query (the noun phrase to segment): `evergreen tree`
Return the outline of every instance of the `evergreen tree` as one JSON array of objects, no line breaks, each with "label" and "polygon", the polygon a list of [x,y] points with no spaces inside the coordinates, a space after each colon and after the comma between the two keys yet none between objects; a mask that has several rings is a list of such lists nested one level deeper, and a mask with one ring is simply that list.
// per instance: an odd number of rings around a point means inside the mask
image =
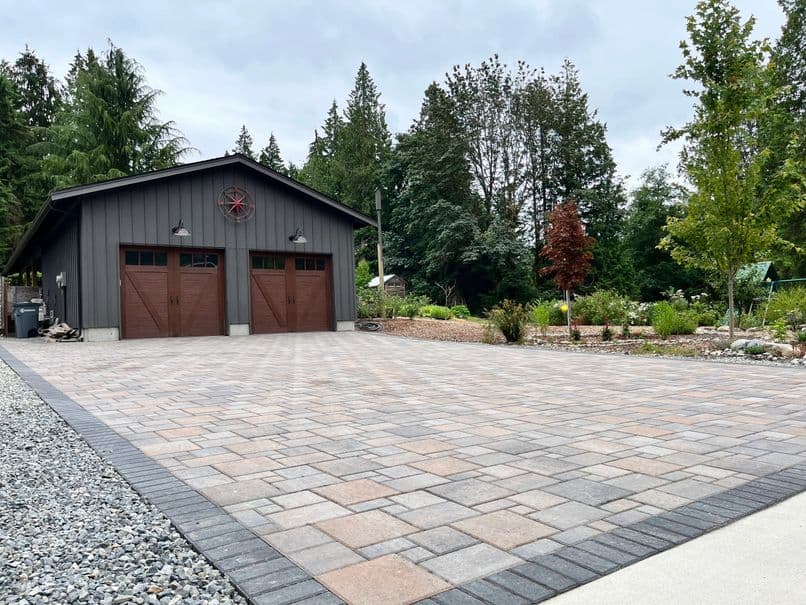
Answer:
[{"label": "evergreen tree", "polygon": [[6,75],[0,72],[0,264],[5,263],[11,250],[22,234],[24,222],[24,211],[18,193],[21,182],[26,172],[24,157],[26,148],[31,141],[31,132],[25,121],[25,117],[17,108],[20,103],[14,84]]},{"label": "evergreen tree", "polygon": [[[775,183],[770,177],[789,163],[789,169],[798,173],[801,182],[806,180],[806,169],[803,163],[806,156],[806,3],[802,0],[778,0],[787,18],[772,53],[772,77],[778,93],[764,115],[761,125],[761,138],[770,151],[763,171],[765,183]],[[779,251],[777,264],[785,276],[798,277],[806,275],[806,208],[802,208],[780,223],[782,237],[792,244]]]},{"label": "evergreen tree", "polygon": [[466,281],[470,263],[467,254],[478,236],[479,201],[472,187],[472,179],[467,158],[467,146],[447,95],[438,85],[432,84],[426,91],[420,115],[407,133],[400,136],[390,167],[390,202],[387,206],[386,260],[393,270],[406,276],[413,290],[436,298],[439,284],[458,283],[459,292],[465,300],[476,293],[474,285]]},{"label": "evergreen tree", "polygon": [[541,265],[540,249],[544,240],[547,227],[547,217],[555,202],[556,195],[554,183],[557,148],[557,111],[553,92],[542,69],[534,79],[527,84],[517,100],[517,115],[520,129],[523,133],[525,152],[524,176],[529,200],[529,213],[531,236],[534,246],[534,264],[536,273]]},{"label": "evergreen tree", "polygon": [[4,63],[0,68],[12,81],[16,89],[18,97],[17,107],[25,117],[29,126],[44,128],[50,126],[62,102],[62,89],[57,80],[51,76],[48,66],[31,50],[26,46],[24,50],[13,64]]},{"label": "evergreen tree", "polygon": [[273,132],[271,132],[268,144],[261,150],[258,161],[262,164],[281,174],[288,174],[284,161],[282,159],[278,143]]},{"label": "evergreen tree", "polygon": [[340,183],[340,201],[369,215],[374,214],[374,191],[380,187],[383,168],[390,155],[391,149],[391,139],[386,123],[384,106],[380,102],[380,95],[366,65],[362,62],[356,76],[354,87],[349,96],[344,114],[344,124],[338,135],[338,144],[336,148],[336,177]]},{"label": "evergreen tree", "polygon": [[341,200],[341,178],[342,170],[339,164],[341,160],[338,153],[344,122],[339,112],[337,102],[333,100],[322,129],[322,136],[315,130],[314,139],[309,148],[309,153],[305,164],[299,172],[299,179],[311,187],[331,197]]},{"label": "evergreen tree", "polygon": [[616,165],[606,138],[606,127],[597,119],[596,112],[589,108],[588,97],[581,87],[578,71],[571,61],[566,59],[559,74],[552,78],[551,84],[554,98],[556,133],[555,163],[553,173],[553,194],[552,207],[564,199],[575,199],[588,232],[596,240],[591,278],[595,288],[612,288],[623,292],[628,290],[632,281],[632,268],[620,239],[626,201],[622,182],[616,173]]},{"label": "evergreen tree", "polygon": [[664,228],[668,217],[682,217],[689,194],[684,187],[674,183],[665,165],[645,170],[638,186],[630,195],[631,201],[625,223],[623,240],[635,270],[635,295],[644,301],[659,300],[668,289],[703,292],[707,287],[707,276],[701,271],[679,267],[666,250],[659,249],[658,245],[664,235]]},{"label": "evergreen tree", "polygon": [[44,155],[43,168],[56,188],[146,172],[175,165],[187,149],[186,142],[176,130],[172,122],[160,122],[157,118],[156,101],[160,91],[147,87],[141,65],[111,44],[100,59],[90,50],[84,55],[79,54],[72,66],[68,80],[68,96],[65,106],[45,133],[45,142],[34,147]]},{"label": "evergreen tree", "polygon": [[235,146],[231,152],[235,154],[240,154],[254,160],[255,156],[252,146],[253,146],[253,139],[245,125],[243,125],[235,142]]}]

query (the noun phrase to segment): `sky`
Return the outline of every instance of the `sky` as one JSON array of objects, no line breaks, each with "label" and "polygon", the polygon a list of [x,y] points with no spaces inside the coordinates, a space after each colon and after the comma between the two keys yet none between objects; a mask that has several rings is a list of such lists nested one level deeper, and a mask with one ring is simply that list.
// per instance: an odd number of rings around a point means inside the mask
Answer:
[{"label": "sky", "polygon": [[[419,112],[424,90],[431,81],[441,82],[453,65],[476,64],[495,53],[511,65],[519,59],[553,74],[567,56],[577,65],[590,103],[608,129],[608,137],[621,175],[634,187],[643,169],[664,163],[676,168],[678,147],[657,148],[663,127],[682,124],[691,116],[691,101],[681,93],[683,83],[668,77],[681,61],[679,41],[685,37],[685,17],[693,12],[696,0],[265,0],[220,2],[172,0],[115,2],[0,0],[0,58],[14,59],[27,43],[62,78],[78,49],[103,48],[110,39],[143,65],[149,85],[164,92],[158,103],[161,119],[172,120],[196,150],[185,161],[219,156],[232,147],[241,125],[246,124],[258,150],[274,131],[285,159],[302,165],[315,129],[320,127],[333,98],[343,110],[359,64],[365,61],[378,87],[392,134],[405,131]],[[777,37],[784,17],[775,0],[733,0],[744,16],[756,15],[756,37]]]}]

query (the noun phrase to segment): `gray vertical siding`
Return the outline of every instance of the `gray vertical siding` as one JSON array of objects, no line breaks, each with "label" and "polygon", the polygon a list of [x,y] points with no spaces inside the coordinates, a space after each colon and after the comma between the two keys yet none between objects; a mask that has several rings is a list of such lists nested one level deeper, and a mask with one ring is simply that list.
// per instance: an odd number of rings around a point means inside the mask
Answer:
[{"label": "gray vertical siding", "polygon": [[[42,275],[42,295],[48,309],[52,309],[55,316],[68,323],[73,327],[80,328],[80,316],[79,289],[80,285],[79,266],[79,220],[77,214],[71,214],[47,236],[48,245],[44,248],[41,261]],[[62,290],[56,286],[56,276],[60,273],[64,273],[66,278],[66,288]]]},{"label": "gray vertical siding", "polygon": [[[119,327],[120,285],[119,247],[128,244],[222,249],[225,257],[227,323],[250,324],[249,267],[249,252],[255,250],[327,254],[332,256],[335,321],[355,320],[353,225],[352,219],[320,203],[269,179],[240,166],[231,166],[129,187],[83,198],[80,230],[83,312],[85,327]],[[256,206],[253,219],[242,223],[234,223],[223,216],[216,204],[220,192],[229,185],[240,186],[251,193]],[[191,233],[191,237],[179,239],[171,235],[171,228],[181,219]],[[308,244],[296,245],[287,240],[298,225],[303,227]]]}]

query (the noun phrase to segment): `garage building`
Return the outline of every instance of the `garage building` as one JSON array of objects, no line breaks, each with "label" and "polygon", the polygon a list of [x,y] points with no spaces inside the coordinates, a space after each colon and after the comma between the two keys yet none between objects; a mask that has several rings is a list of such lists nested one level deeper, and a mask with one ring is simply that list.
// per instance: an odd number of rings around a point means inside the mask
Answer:
[{"label": "garage building", "polygon": [[356,314],[354,275],[354,228],[377,224],[374,220],[302,184],[241,155],[231,155],[144,174],[54,191],[3,269],[5,275],[28,271],[42,271],[42,296],[48,309],[57,317],[80,330],[85,340],[331,330],[352,329]]}]

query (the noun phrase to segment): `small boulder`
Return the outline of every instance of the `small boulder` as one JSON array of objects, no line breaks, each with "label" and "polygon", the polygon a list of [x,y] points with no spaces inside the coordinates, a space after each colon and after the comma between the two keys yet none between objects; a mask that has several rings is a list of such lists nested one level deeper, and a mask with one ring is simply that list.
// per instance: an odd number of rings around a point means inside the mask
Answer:
[{"label": "small boulder", "polygon": [[770,345],[767,351],[778,357],[786,358],[790,358],[794,357],[794,350],[792,346],[788,344],[782,343],[769,343]]},{"label": "small boulder", "polygon": [[734,351],[739,351],[745,349],[749,341],[746,339],[738,339],[730,344],[730,349]]}]

